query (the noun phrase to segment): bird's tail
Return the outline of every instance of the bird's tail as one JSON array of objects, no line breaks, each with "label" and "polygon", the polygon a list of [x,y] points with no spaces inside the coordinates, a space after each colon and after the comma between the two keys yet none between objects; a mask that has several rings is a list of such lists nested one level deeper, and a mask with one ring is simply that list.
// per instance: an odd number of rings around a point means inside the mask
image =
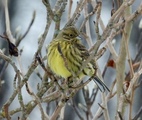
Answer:
[{"label": "bird's tail", "polygon": [[94,78],[95,79],[93,79],[96,84],[101,92],[105,92],[105,90],[108,90],[110,92],[109,88],[105,85],[105,83],[100,80],[96,75]]}]

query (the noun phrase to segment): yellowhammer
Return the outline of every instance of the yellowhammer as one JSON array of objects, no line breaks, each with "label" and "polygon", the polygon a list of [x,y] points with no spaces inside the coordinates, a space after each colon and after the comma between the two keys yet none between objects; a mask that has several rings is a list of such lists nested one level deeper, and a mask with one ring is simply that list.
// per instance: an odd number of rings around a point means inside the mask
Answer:
[{"label": "yellowhammer", "polygon": [[54,73],[58,76],[60,76],[64,78],[67,78],[72,76],[76,76],[77,78],[81,78],[86,75],[91,77],[94,76],[95,82],[97,84],[101,91],[105,91],[105,89],[109,90],[107,86],[95,75],[96,68],[95,61],[93,60],[89,63],[87,65],[81,72],[78,76],[77,74],[79,70],[80,71],[84,61],[88,58],[90,54],[83,44],[81,44],[79,37],[78,39],[79,33],[79,31],[73,26],[68,26],[70,27],[66,27],[60,31],[56,38],[51,41],[51,42],[47,48],[48,53],[47,54],[47,63],[49,67],[52,71]]}]

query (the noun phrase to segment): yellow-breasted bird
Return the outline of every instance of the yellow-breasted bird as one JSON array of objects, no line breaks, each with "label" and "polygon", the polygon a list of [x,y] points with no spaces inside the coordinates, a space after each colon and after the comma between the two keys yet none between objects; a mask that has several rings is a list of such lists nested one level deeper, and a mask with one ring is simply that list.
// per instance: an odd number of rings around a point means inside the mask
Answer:
[{"label": "yellow-breasted bird", "polygon": [[82,44],[81,43],[79,37],[78,39],[79,33],[79,31],[73,26],[70,26],[63,28],[59,33],[56,38],[51,41],[47,48],[47,63],[52,72],[56,74],[58,76],[60,76],[64,78],[68,78],[72,76],[76,76],[77,78],[81,78],[86,75],[91,77],[93,76],[95,82],[101,91],[105,91],[106,89],[109,91],[108,87],[95,75],[96,71],[96,68],[95,61],[93,60],[89,63],[87,65],[81,72],[79,75],[76,75],[80,70],[82,66],[84,61],[88,58],[90,54],[89,53],[85,46]]}]

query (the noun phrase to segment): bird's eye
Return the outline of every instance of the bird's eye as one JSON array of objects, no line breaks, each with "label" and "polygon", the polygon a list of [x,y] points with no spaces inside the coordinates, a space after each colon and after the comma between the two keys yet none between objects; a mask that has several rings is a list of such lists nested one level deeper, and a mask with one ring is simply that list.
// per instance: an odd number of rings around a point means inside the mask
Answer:
[{"label": "bird's eye", "polygon": [[70,37],[73,37],[73,34],[69,34]]}]

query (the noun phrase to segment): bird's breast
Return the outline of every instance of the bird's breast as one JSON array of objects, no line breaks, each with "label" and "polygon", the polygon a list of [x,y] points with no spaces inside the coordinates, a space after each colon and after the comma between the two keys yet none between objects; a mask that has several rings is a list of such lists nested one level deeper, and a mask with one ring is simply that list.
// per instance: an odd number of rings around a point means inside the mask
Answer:
[{"label": "bird's breast", "polygon": [[[55,74],[64,78],[70,77],[71,75],[71,74],[68,70],[65,64],[65,62],[62,55],[59,53],[58,48],[58,43],[54,44],[53,45],[51,44],[48,48],[48,53],[47,58],[48,56],[48,61],[47,61],[50,68]],[[64,46],[60,43],[59,43],[61,48]],[[61,51],[62,53],[62,48]]]}]

